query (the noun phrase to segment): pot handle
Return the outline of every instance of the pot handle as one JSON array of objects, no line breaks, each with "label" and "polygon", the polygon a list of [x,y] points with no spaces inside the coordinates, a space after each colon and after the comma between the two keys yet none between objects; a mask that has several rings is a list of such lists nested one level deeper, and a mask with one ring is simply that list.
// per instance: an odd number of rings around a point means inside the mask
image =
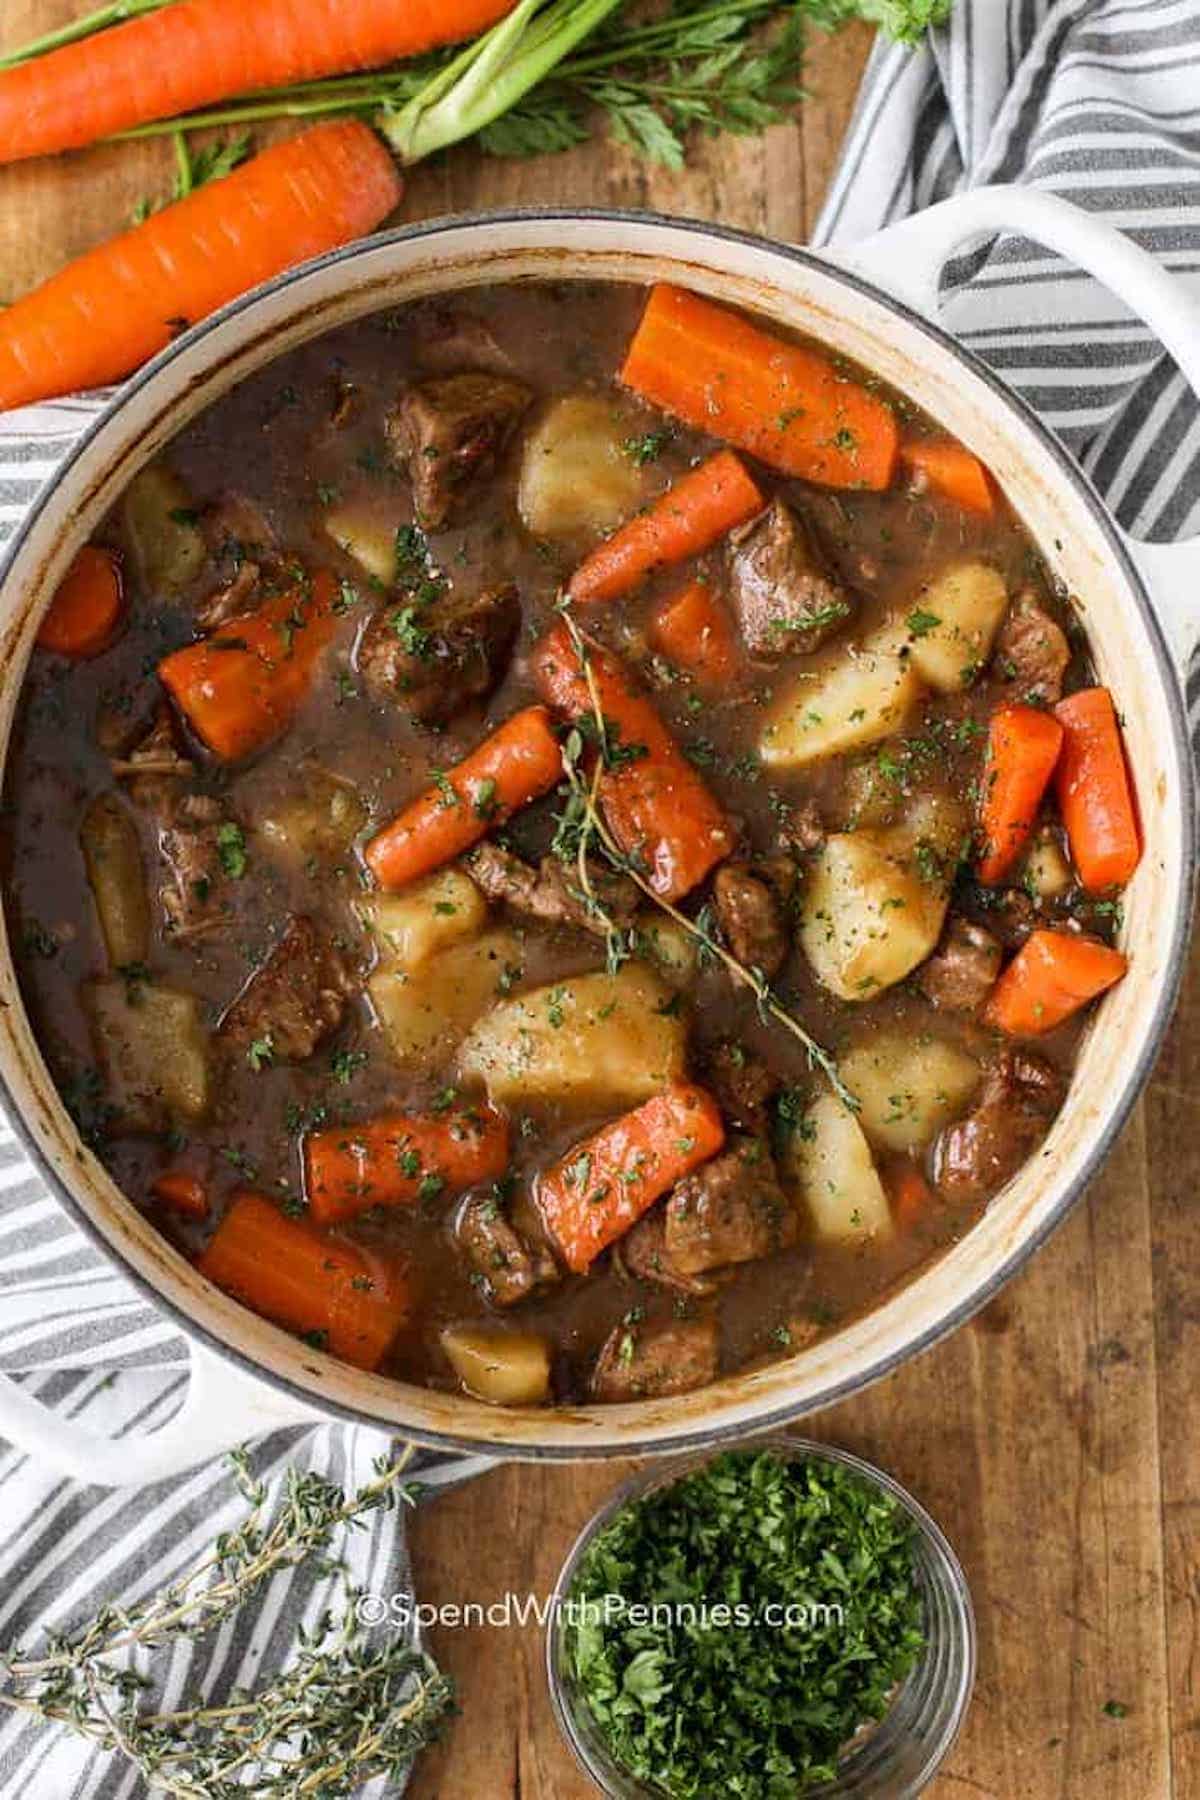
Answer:
[{"label": "pot handle", "polygon": [[[945,263],[972,243],[1003,232],[1019,234],[1058,252],[1111,290],[1154,331],[1200,399],[1200,308],[1178,279],[1126,235],[1058,196],[1027,187],[1011,185],[973,189],[917,214],[830,258],[865,276],[926,317],[936,319],[940,306],[940,279]],[[1163,629],[1184,677],[1200,643],[1200,540],[1171,545],[1145,543],[1125,535],[1128,548],[1141,573]]]},{"label": "pot handle", "polygon": [[0,1373],[0,1437],[37,1461],[41,1467],[80,1483],[112,1488],[148,1485],[187,1471],[253,1437],[285,1427],[328,1422],[328,1415],[238,1370],[233,1364],[193,1344],[190,1348],[190,1378],[184,1404],[172,1419],[153,1433],[107,1438],[45,1406],[11,1377]]}]

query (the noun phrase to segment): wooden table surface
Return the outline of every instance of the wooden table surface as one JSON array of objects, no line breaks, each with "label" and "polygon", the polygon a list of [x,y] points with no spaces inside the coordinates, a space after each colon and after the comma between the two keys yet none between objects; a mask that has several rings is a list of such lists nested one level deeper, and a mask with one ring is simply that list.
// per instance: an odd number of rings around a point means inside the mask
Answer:
[{"label": "wooden table surface", "polygon": [[[1200,955],[1194,955],[1183,1002],[1144,1100],[1086,1201],[1022,1276],[971,1326],[869,1392],[810,1423],[809,1429],[881,1462],[911,1487],[945,1527],[965,1562],[978,1613],[981,1667],[970,1720],[947,1771],[931,1790],[938,1800],[1191,1800],[1200,1795],[1200,1617],[1196,1551],[1200,1472],[1195,1384],[1200,1338]],[[659,207],[802,241],[811,227],[838,151],[871,35],[857,27],[815,42],[808,70],[809,99],[795,122],[760,140],[701,142],[684,175],[653,169],[604,144],[533,163],[491,163],[466,149],[413,177],[403,212],[410,219],[467,208],[542,202]],[[409,1792],[417,1800],[582,1800],[592,1791],[563,1750],[547,1705],[539,1628],[434,1633],[435,1652],[458,1684],[462,1715],[424,1761]],[[573,1535],[629,1465],[502,1469],[420,1512],[412,1535],[419,1594],[433,1603],[495,1600],[508,1592],[546,1596]],[[12,297],[127,221],[140,197],[168,191],[170,151],[139,144],[0,172],[0,298]],[[0,49],[88,10],[93,0],[2,0]]]}]

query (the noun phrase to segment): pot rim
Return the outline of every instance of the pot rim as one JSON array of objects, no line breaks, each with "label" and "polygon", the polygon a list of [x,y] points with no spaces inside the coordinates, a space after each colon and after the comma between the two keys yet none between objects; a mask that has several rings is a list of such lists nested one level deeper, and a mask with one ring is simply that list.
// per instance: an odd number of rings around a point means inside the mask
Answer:
[{"label": "pot rim", "polygon": [[952,1308],[898,1346],[876,1353],[863,1366],[804,1402],[782,1402],[743,1420],[704,1424],[665,1433],[662,1424],[613,1442],[516,1444],[422,1426],[415,1430],[323,1393],[267,1366],[193,1317],[181,1302],[165,1294],[89,1216],[42,1148],[16,1099],[6,1070],[0,1065],[0,1105],[36,1169],[73,1221],[151,1304],[191,1340],[266,1386],[327,1417],[408,1435],[433,1450],[535,1462],[566,1462],[621,1457],[688,1454],[778,1430],[867,1388],[952,1334],[992,1300],[1074,1210],[1131,1114],[1159,1053],[1181,986],[1197,881],[1197,786],[1183,684],[1147,586],[1116,520],[1083,468],[1023,398],[943,326],[863,274],[811,249],[715,222],[631,208],[561,206],[493,209],[449,214],[372,235],[289,269],[223,307],[182,334],[114,392],[37,496],[0,558],[0,591],[8,580],[29,538],[67,479],[115,417],[183,355],[215,332],[315,274],[393,247],[475,227],[586,222],[643,229],[668,229],[698,239],[730,243],[815,270],[893,313],[971,373],[1035,438],[1094,520],[1148,638],[1171,720],[1173,746],[1182,778],[1179,828],[1183,866],[1192,872],[1176,913],[1161,986],[1139,1051],[1076,1173],[1048,1214]]}]

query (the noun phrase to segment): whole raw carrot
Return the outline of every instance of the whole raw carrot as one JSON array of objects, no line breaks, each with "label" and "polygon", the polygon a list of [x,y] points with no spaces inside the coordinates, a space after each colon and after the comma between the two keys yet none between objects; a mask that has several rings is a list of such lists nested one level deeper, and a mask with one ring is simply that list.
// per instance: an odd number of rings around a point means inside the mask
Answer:
[{"label": "whole raw carrot", "polygon": [[1139,864],[1141,847],[1136,808],[1113,701],[1108,689],[1093,688],[1070,695],[1055,708],[1055,715],[1065,734],[1056,783],[1058,803],[1068,835],[1072,857],[1084,888],[1094,894],[1127,883]]},{"label": "whole raw carrot", "polygon": [[120,561],[113,551],[87,544],[77,554],[56,593],[37,633],[37,644],[43,649],[75,659],[90,658],[102,652],[113,640],[122,611],[123,583]]},{"label": "whole raw carrot", "polygon": [[398,889],[455,859],[523,806],[550,790],[563,775],[562,754],[545,709],[536,705],[512,716],[473,752],[405,808],[366,847],[365,860],[382,888]]},{"label": "whole raw carrot", "polygon": [[1063,728],[1052,715],[1032,707],[1016,705],[999,708],[991,717],[980,812],[985,848],[977,873],[984,884],[997,884],[1007,875],[1031,835],[1043,797],[1057,764],[1063,741]]},{"label": "whole raw carrot", "polygon": [[772,335],[737,313],[667,283],[653,289],[620,377],[635,392],[700,430],[730,442],[785,473],[838,488],[886,489],[894,479],[899,445],[899,428],[892,408],[822,354]]},{"label": "whole raw carrot", "polygon": [[171,117],[252,90],[290,85],[377,66],[475,35],[511,11],[513,0],[257,0],[180,0],[169,6],[0,73],[0,163],[69,150],[154,120]]},{"label": "whole raw carrot", "polygon": [[299,586],[270,599],[256,612],[229,620],[211,635],[168,655],[158,666],[159,676],[192,727],[209,749],[225,760],[234,760],[265,747],[288,728],[308,692],[320,657],[332,637],[336,622],[333,607],[338,585],[329,571],[320,571],[309,586]]},{"label": "whole raw carrot", "polygon": [[305,1183],[310,1215],[317,1224],[328,1225],[352,1217],[375,1206],[412,1204],[422,1200],[448,1198],[475,1184],[497,1180],[505,1171],[509,1158],[509,1128],[502,1116],[486,1107],[422,1115],[388,1115],[354,1126],[331,1128],[309,1134],[304,1145]]},{"label": "whole raw carrot", "polygon": [[679,1082],[577,1145],[537,1179],[536,1196],[542,1218],[569,1269],[584,1274],[599,1253],[625,1233],[663,1193],[722,1148],[724,1128],[719,1107],[707,1091]]},{"label": "whole raw carrot", "polygon": [[689,584],[663,604],[652,620],[649,633],[652,644],[674,663],[692,675],[700,685],[716,693],[737,675],[741,660],[736,637],[729,615],[707,584],[697,581]]},{"label": "whole raw carrot", "polygon": [[534,650],[534,676],[543,698],[571,720],[594,723],[598,698],[609,748],[609,764],[599,781],[599,800],[607,823],[624,854],[636,859],[654,892],[667,901],[676,901],[696,886],[734,847],[736,834],[722,807],[680,749],[649,698],[635,686],[627,669],[616,656],[587,639],[583,644],[591,681],[565,621],[555,626]]},{"label": "whole raw carrot", "polygon": [[612,599],[629,592],[656,567],[678,562],[704,551],[730,530],[762,511],[765,500],[737,457],[725,449],[684,475],[645,511],[634,516],[594,550],[568,583],[571,597],[581,602]]},{"label": "whole raw carrot", "polygon": [[[359,121],[324,124],[263,152],[221,180],[213,181],[119,237],[90,251],[0,314],[0,410],[117,381],[167,345],[175,335],[249,289],[284,270],[373,230],[398,205],[403,185],[392,158],[376,135]],[[246,7],[247,18],[257,19],[262,8]]]},{"label": "whole raw carrot", "polygon": [[996,510],[995,486],[984,464],[964,447],[950,439],[919,439],[903,445],[900,454],[902,466],[911,473],[920,476],[935,495],[952,501],[963,509],[985,518],[993,518]]},{"label": "whole raw carrot", "polygon": [[1043,929],[1033,932],[1003,972],[985,1008],[984,1021],[1014,1037],[1040,1036],[1056,1027],[1123,977],[1129,964],[1122,953],[1094,939],[1068,932]]},{"label": "whole raw carrot", "polygon": [[400,1270],[356,1245],[315,1229],[306,1222],[285,1216],[270,1198],[250,1190],[237,1190],[225,1215],[197,1265],[202,1275],[262,1316],[309,1338],[318,1347],[362,1369],[376,1370],[410,1311],[410,1289]]}]

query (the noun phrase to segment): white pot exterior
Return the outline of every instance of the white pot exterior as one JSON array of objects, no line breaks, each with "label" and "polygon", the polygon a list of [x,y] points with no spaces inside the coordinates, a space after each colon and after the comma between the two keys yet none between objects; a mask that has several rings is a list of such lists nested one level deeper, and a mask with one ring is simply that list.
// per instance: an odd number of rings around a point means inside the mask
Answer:
[{"label": "white pot exterior", "polygon": [[[1127,898],[1123,939],[1133,958],[1128,978],[1104,1000],[1086,1038],[1069,1097],[1044,1146],[962,1241],[862,1319],[792,1359],[683,1397],[618,1407],[511,1411],[361,1373],[316,1352],[250,1313],[209,1285],[122,1195],[80,1140],[49,1078],[20,1001],[6,935],[0,946],[0,1064],[9,1110],[74,1211],[104,1247],[165,1306],[200,1351],[204,1373],[175,1448],[140,1464],[129,1439],[110,1462],[63,1447],[62,1426],[40,1430],[27,1406],[17,1419],[0,1391],[0,1428],[69,1469],[85,1465],[92,1479],[119,1481],[156,1476],[283,1419],[346,1413],[431,1444],[526,1457],[571,1457],[671,1450],[777,1424],[846,1396],[946,1333],[984,1303],[1065,1215],[1122,1125],[1152,1064],[1177,988],[1190,915],[1194,852],[1192,776],[1178,670],[1126,544],[1066,455],[989,373],[911,311],[817,257],[711,228],[638,216],[539,213],[436,224],[401,232],[307,267],[194,331],[134,382],[86,438],[21,531],[0,591],[0,757],[6,757],[20,690],[39,620],[71,558],[138,469],[199,412],[243,377],[296,344],[366,313],[427,295],[509,280],[673,280],[814,335],[902,389],[984,459],[1081,608],[1101,678],[1117,695],[1141,803],[1146,851]],[[1166,584],[1200,593],[1200,555],[1188,550],[1145,554]],[[889,246],[881,239],[861,257],[888,284]],[[1175,656],[1194,628],[1174,622]],[[901,259],[908,280],[919,257]]]}]

